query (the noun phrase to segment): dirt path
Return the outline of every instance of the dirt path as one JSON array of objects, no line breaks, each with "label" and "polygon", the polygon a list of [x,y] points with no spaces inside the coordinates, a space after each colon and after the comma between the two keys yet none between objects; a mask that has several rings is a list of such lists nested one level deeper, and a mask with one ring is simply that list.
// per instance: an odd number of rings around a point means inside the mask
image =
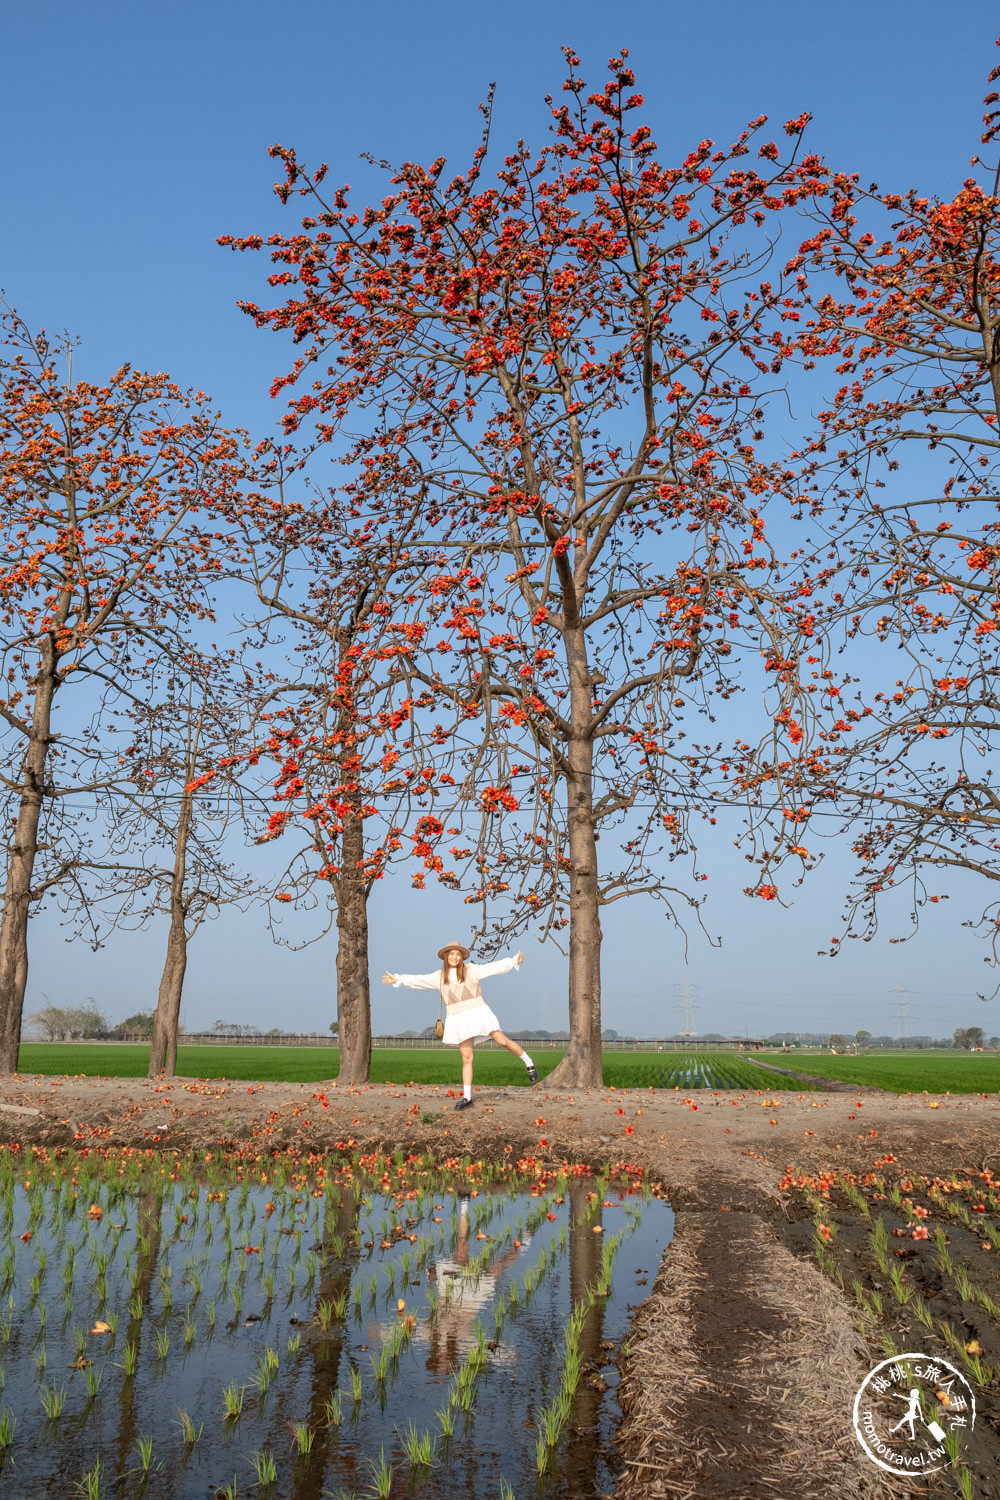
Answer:
[{"label": "dirt path", "polygon": [[[444,1087],[375,1085],[350,1090],[333,1085],[25,1077],[0,1083],[0,1142],[93,1148],[119,1146],[184,1151],[227,1148],[264,1153],[291,1145],[303,1151],[387,1149],[489,1158],[530,1156],[540,1161],[635,1162],[662,1179],[677,1216],[676,1232],[650,1296],[636,1314],[621,1390],[624,1409],[622,1500],[658,1495],[710,1500],[776,1500],[954,1494],[951,1484],[889,1482],[863,1457],[850,1429],[853,1394],[881,1352],[863,1343],[851,1303],[797,1246],[781,1181],[788,1166],[805,1173],[827,1169],[864,1172],[889,1155],[912,1171],[940,1175],[1000,1168],[1000,1097],[890,1095],[874,1090],[747,1094],[599,1090],[555,1094],[536,1088],[480,1089],[473,1109],[454,1114],[455,1097]],[[980,1500],[1000,1492],[987,1481],[975,1491]]]}]

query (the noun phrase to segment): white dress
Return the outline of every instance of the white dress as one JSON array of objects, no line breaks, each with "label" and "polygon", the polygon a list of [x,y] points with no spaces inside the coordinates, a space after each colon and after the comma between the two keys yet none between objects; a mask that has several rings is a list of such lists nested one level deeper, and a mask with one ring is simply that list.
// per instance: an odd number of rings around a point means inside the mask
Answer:
[{"label": "white dress", "polygon": [[[485,1040],[495,1031],[501,1029],[497,1017],[480,995],[472,999],[462,999],[446,1004],[446,1017],[443,1038],[445,1044],[455,1046],[466,1040]],[[477,988],[479,980],[507,973],[519,967],[518,957],[508,957],[491,963],[481,964],[465,963],[466,985],[474,981]],[[433,973],[421,975],[396,974],[393,987],[404,986],[415,989],[440,991],[442,974],[441,968]]]}]

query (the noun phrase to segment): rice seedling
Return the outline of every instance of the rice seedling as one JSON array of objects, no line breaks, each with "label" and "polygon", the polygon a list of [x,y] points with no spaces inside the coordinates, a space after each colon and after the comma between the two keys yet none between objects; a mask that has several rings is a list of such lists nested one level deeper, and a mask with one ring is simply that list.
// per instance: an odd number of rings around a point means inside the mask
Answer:
[{"label": "rice seedling", "polygon": [[36,1348],[33,1356],[38,1378],[40,1379],[44,1376],[47,1365],[47,1352],[45,1344],[41,1343]]},{"label": "rice seedling", "polygon": [[982,1289],[977,1289],[975,1293],[975,1299],[993,1320],[1000,1323],[1000,1306]]},{"label": "rice seedling", "polygon": [[8,1450],[13,1445],[17,1419],[12,1409],[6,1406],[0,1409],[0,1451]]},{"label": "rice seedling", "polygon": [[253,1382],[262,1396],[267,1392],[279,1368],[279,1361],[275,1350],[267,1348],[258,1363]]},{"label": "rice seedling", "polygon": [[355,1405],[359,1404],[362,1398],[362,1378],[360,1370],[351,1365],[350,1373],[352,1398]]},{"label": "rice seedling", "polygon": [[203,1424],[199,1423],[197,1428],[188,1412],[183,1409],[178,1409],[178,1418],[181,1431],[182,1440],[188,1448],[192,1447],[201,1437],[203,1430]]},{"label": "rice seedling", "polygon": [[441,1436],[446,1442],[453,1436],[454,1430],[454,1421],[452,1404],[449,1402],[437,1413],[437,1417],[441,1430]]},{"label": "rice seedling", "polygon": [[884,1221],[880,1217],[875,1220],[870,1240],[873,1256],[880,1271],[884,1274],[888,1274],[888,1236]]},{"label": "rice seedling", "polygon": [[166,1359],[169,1348],[170,1341],[168,1332],[165,1328],[161,1328],[156,1331],[155,1340],[157,1355],[159,1359],[164,1360]]},{"label": "rice seedling", "polygon": [[134,1342],[127,1341],[122,1352],[122,1362],[119,1367],[124,1371],[126,1378],[130,1378],[134,1376],[137,1367],[138,1347]]},{"label": "rice seedling", "polygon": [[256,1484],[260,1487],[267,1487],[277,1482],[277,1468],[274,1456],[270,1449],[263,1448],[250,1455],[248,1460],[256,1474]]},{"label": "rice seedling", "polygon": [[886,1332],[881,1337],[879,1341],[880,1346],[886,1358],[892,1358],[898,1355],[900,1351],[891,1333]]},{"label": "rice seedling", "polygon": [[387,1342],[383,1342],[379,1349],[378,1354],[370,1357],[374,1377],[377,1383],[382,1384],[386,1381],[390,1357],[390,1350]]},{"label": "rice seedling", "polygon": [[977,1384],[985,1388],[990,1386],[992,1378],[992,1371],[991,1367],[983,1363],[981,1353],[972,1353],[967,1349],[963,1347],[962,1356],[963,1362],[971,1373]]},{"label": "rice seedling", "polygon": [[328,1331],[333,1320],[334,1314],[334,1309],[331,1301],[322,1299],[317,1303],[316,1316],[316,1320],[321,1330]]},{"label": "rice seedling", "polygon": [[434,1440],[428,1431],[421,1432],[410,1418],[407,1429],[399,1434],[401,1442],[411,1468],[428,1468],[434,1461]]},{"label": "rice seedling", "polygon": [[61,1415],[66,1401],[66,1388],[43,1384],[39,1390],[39,1399],[46,1416],[51,1421],[56,1421]]},{"label": "rice seedling", "polygon": [[386,1462],[383,1446],[378,1460],[366,1455],[363,1461],[370,1470],[372,1491],[377,1500],[387,1500],[391,1492],[392,1477],[393,1471],[392,1466]]},{"label": "rice seedling", "polygon": [[91,1469],[85,1472],[77,1486],[78,1492],[88,1500],[100,1500],[100,1473],[101,1469],[99,1455],[95,1460]]},{"label": "rice seedling", "polygon": [[154,1444],[152,1436],[138,1436],[135,1445],[139,1463],[140,1472],[144,1478],[148,1477],[152,1463]]},{"label": "rice seedling", "polygon": [[102,1371],[89,1364],[83,1373],[88,1402],[93,1401],[97,1396],[100,1384]]},{"label": "rice seedling", "polygon": [[301,1347],[301,1334],[296,1333],[288,1336],[286,1346],[287,1352],[290,1357],[297,1355]]},{"label": "rice seedling", "polygon": [[930,1310],[919,1293],[915,1293],[913,1299],[913,1304],[912,1311],[922,1325],[929,1329],[933,1327],[933,1316]]},{"label": "rice seedling", "polygon": [[905,1270],[902,1264],[896,1262],[891,1265],[888,1273],[894,1297],[901,1306],[906,1305],[915,1294],[915,1288],[912,1283],[905,1279]]},{"label": "rice seedling", "polygon": [[324,1408],[327,1426],[337,1427],[341,1424],[343,1413],[343,1393],[339,1389],[326,1398]]},{"label": "rice seedling", "polygon": [[235,1381],[230,1381],[223,1389],[222,1396],[224,1417],[225,1421],[234,1421],[242,1415],[245,1397],[245,1386],[238,1386]]},{"label": "rice seedling", "polygon": [[294,1423],[291,1427],[294,1445],[301,1457],[311,1452],[314,1440],[314,1433],[307,1423]]}]

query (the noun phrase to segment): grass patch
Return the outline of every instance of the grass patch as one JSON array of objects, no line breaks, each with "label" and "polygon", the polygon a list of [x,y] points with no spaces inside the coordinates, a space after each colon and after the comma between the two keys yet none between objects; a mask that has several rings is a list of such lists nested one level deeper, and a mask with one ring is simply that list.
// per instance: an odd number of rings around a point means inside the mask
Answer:
[{"label": "grass patch", "polygon": [[[762,1060],[778,1066],[898,1093],[994,1093],[1000,1090],[1000,1054],[920,1051],[845,1057],[797,1052],[793,1055],[762,1054]],[[604,1084],[620,1088],[679,1088],[686,1091],[702,1086],[743,1091],[805,1090],[801,1081],[758,1067],[735,1052],[664,1052],[609,1051],[604,1054]],[[319,1082],[334,1079],[340,1061],[337,1048],[222,1046],[181,1046],[178,1050],[178,1074],[184,1077],[258,1081]],[[20,1071],[27,1073],[142,1078],[148,1070],[149,1048],[141,1045],[26,1043],[20,1049]],[[455,1086],[461,1074],[457,1049],[374,1049],[370,1076],[375,1083],[409,1083]],[[527,1082],[523,1065],[504,1050],[476,1049],[475,1079],[480,1086],[522,1086]],[[539,1048],[532,1054],[543,1080],[555,1067],[563,1052]]]},{"label": "grass patch", "polygon": [[[745,1091],[803,1090],[801,1082],[759,1069],[734,1053],[635,1052],[611,1051],[604,1055],[604,1083],[617,1088],[696,1088],[695,1072],[704,1080],[717,1077],[716,1087]],[[337,1048],[222,1046],[178,1047],[177,1073],[183,1077],[259,1081],[321,1082],[335,1078],[339,1060]],[[19,1066],[22,1073],[142,1078],[148,1070],[149,1050],[142,1045],[26,1043],[21,1046]],[[455,1086],[461,1077],[457,1049],[376,1049],[372,1055],[371,1079],[376,1083],[413,1083]],[[504,1050],[476,1049],[475,1083],[486,1086],[523,1086],[527,1083],[524,1065]],[[563,1056],[562,1050],[536,1050],[532,1055],[543,1080]]]},{"label": "grass patch", "polygon": [[795,1068],[815,1075],[899,1093],[994,1093],[1000,1091],[1000,1053],[935,1052],[912,1050],[872,1054],[853,1057],[796,1052],[794,1057],[769,1055],[765,1059],[777,1066]]}]

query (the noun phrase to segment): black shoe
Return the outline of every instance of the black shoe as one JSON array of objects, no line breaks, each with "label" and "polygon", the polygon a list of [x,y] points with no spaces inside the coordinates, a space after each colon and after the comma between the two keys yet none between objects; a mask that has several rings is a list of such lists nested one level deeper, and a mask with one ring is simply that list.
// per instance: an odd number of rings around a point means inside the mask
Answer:
[{"label": "black shoe", "polygon": [[527,1071],[530,1082],[533,1084],[537,1083],[539,1079],[539,1075],[537,1067],[533,1063],[528,1065],[527,1066]]},{"label": "black shoe", "polygon": [[474,1101],[471,1097],[467,1098],[463,1097],[454,1106],[455,1111],[458,1111],[467,1109],[473,1105]]}]

